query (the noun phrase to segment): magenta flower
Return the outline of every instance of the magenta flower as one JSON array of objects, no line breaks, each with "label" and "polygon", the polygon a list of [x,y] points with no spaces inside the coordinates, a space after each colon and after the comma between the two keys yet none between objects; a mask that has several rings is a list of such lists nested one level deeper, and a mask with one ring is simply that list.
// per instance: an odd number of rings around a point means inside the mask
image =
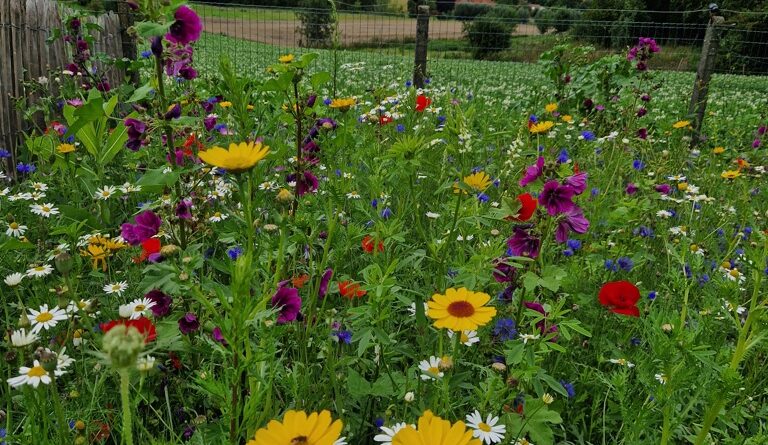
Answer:
[{"label": "magenta flower", "polygon": [[174,43],[185,45],[191,42],[198,40],[201,34],[203,27],[202,23],[199,17],[192,9],[185,5],[183,5],[176,10],[174,16],[175,20],[170,28],[170,32],[165,35],[166,39]]},{"label": "magenta flower", "polygon": [[534,165],[529,166],[526,170],[525,174],[518,184],[522,187],[524,187],[528,184],[538,179],[542,175],[545,162],[544,157],[539,157]]},{"label": "magenta flower", "polygon": [[141,244],[142,241],[152,237],[158,233],[161,223],[161,219],[153,212],[148,210],[141,213],[135,217],[136,224],[125,223],[121,227],[121,235],[130,245],[135,246]]},{"label": "magenta flower", "polygon": [[563,184],[570,187],[574,190],[575,195],[580,195],[585,191],[587,184],[587,179],[588,175],[587,172],[580,172],[564,179]]},{"label": "magenta flower", "polygon": [[200,327],[200,324],[195,314],[188,311],[183,317],[179,319],[178,324],[179,329],[185,336],[197,331]]},{"label": "magenta flower", "polygon": [[590,224],[588,220],[584,217],[583,212],[579,207],[574,205],[574,207],[563,214],[564,218],[559,221],[556,231],[556,241],[559,243],[564,243],[568,240],[569,232],[573,232],[583,234],[587,232]]},{"label": "magenta flower", "polygon": [[322,299],[327,294],[329,283],[333,275],[333,270],[329,267],[323,274],[319,285],[318,294],[318,298]]},{"label": "magenta flower", "polygon": [[151,308],[153,315],[157,318],[167,316],[171,310],[172,298],[163,292],[159,290],[155,289],[145,294],[144,297],[149,299],[155,303]]},{"label": "magenta flower", "polygon": [[506,263],[506,258],[497,258],[494,262],[494,266],[493,275],[496,282],[501,283],[510,282],[514,280],[517,270],[516,268]]},{"label": "magenta flower", "polygon": [[625,193],[629,195],[633,195],[634,194],[638,191],[638,187],[633,183],[628,183],[625,189]]},{"label": "magenta flower", "polygon": [[296,320],[300,310],[302,301],[297,289],[288,287],[280,287],[272,297],[271,302],[272,306],[279,309],[279,315],[276,321],[280,324],[287,323]]},{"label": "magenta flower", "polygon": [[[319,183],[317,177],[310,171],[304,171],[302,176],[298,179],[297,190],[299,196],[303,196],[307,193],[311,193],[316,191],[318,187]],[[295,172],[287,176],[287,182],[293,182],[297,180]]]},{"label": "magenta flower", "polygon": [[222,344],[223,346],[227,346],[228,344],[223,335],[222,331],[220,327],[216,326],[212,331],[211,335],[214,340],[215,341]]},{"label": "magenta flower", "polygon": [[514,234],[507,242],[510,255],[529,257],[533,259],[538,257],[541,244],[541,240],[531,234],[528,230],[520,228],[514,228]]},{"label": "magenta flower", "polygon": [[670,185],[668,184],[659,184],[654,187],[655,191],[666,195],[670,194],[671,190],[672,190]]},{"label": "magenta flower", "polygon": [[575,190],[571,187],[567,185],[561,185],[557,180],[551,180],[545,184],[539,197],[539,203],[546,208],[549,215],[553,216],[567,211],[573,208],[575,205],[572,200],[572,198],[575,194]]},{"label": "magenta flower", "polygon": [[182,199],[177,205],[175,209],[175,213],[178,218],[183,219],[191,219],[192,217],[191,211],[192,203],[189,199]]}]

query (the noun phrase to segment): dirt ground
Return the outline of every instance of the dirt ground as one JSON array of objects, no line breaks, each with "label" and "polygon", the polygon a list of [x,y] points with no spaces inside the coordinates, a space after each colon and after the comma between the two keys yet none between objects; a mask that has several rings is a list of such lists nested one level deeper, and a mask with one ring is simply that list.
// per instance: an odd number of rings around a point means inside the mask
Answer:
[{"label": "dirt ground", "polygon": [[[282,47],[294,47],[300,45],[300,36],[297,31],[298,21],[288,20],[256,20],[212,17],[204,19],[205,31],[236,38],[250,40]],[[416,20],[406,18],[392,18],[388,17],[376,18],[366,16],[359,19],[353,18],[345,18],[339,22],[342,45],[382,42],[403,41],[413,41],[415,37]],[[459,39],[463,36],[462,31],[463,27],[461,22],[453,20],[439,21],[434,19],[430,23],[430,39]],[[538,33],[534,25],[518,25],[514,35],[533,35]]]}]

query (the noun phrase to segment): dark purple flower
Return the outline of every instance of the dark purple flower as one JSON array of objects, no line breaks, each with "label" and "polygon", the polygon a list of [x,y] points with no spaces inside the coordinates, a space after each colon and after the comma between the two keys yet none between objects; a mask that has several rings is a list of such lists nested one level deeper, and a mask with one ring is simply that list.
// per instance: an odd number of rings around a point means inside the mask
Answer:
[{"label": "dark purple flower", "polygon": [[153,314],[156,318],[167,316],[171,310],[172,298],[163,292],[156,289],[149,292],[144,295],[145,298],[149,299],[155,303],[151,310]]},{"label": "dark purple flower", "polygon": [[637,112],[637,117],[642,117],[646,115],[647,113],[647,109],[644,107],[640,107]]},{"label": "dark purple flower", "polygon": [[194,434],[196,429],[194,425],[187,425],[184,430],[182,436],[182,437],[184,441],[189,441],[192,437]]},{"label": "dark purple flower", "polygon": [[316,125],[318,128],[329,129],[334,129],[337,127],[337,123],[334,119],[330,118],[322,118],[317,121]]},{"label": "dark purple flower", "polygon": [[69,22],[69,26],[73,33],[77,34],[79,31],[81,26],[81,22],[79,18],[72,18]]},{"label": "dark purple flower", "polygon": [[318,291],[318,298],[322,299],[327,294],[329,283],[333,275],[333,270],[329,267],[324,273],[321,278]]},{"label": "dark purple flower", "polygon": [[572,200],[572,198],[575,194],[575,190],[570,186],[561,184],[555,180],[551,180],[545,184],[539,197],[539,203],[546,208],[549,215],[553,216],[567,211],[573,208],[575,205]]},{"label": "dark purple flower", "polygon": [[212,337],[216,342],[220,343],[225,346],[229,345],[228,344],[223,335],[220,327],[216,326],[212,331]]},{"label": "dark purple flower", "polygon": [[631,195],[635,194],[637,192],[638,188],[634,183],[628,183],[625,189],[626,194]]},{"label": "dark purple flower", "polygon": [[179,319],[178,324],[179,329],[183,335],[188,335],[196,331],[200,328],[200,324],[195,314],[190,312],[189,312]]},{"label": "dark purple flower", "polygon": [[159,59],[162,57],[163,51],[162,38],[160,37],[153,37],[151,40],[151,46],[150,46],[152,54]]},{"label": "dark purple flower", "polygon": [[146,124],[143,122],[133,118],[126,118],[123,123],[127,129],[128,139],[126,146],[133,151],[137,151],[141,146],[145,144],[145,140]]},{"label": "dark purple flower", "polygon": [[198,40],[201,34],[203,27],[202,23],[199,17],[192,9],[185,5],[183,5],[176,10],[174,16],[175,20],[165,38],[171,42],[185,45],[191,42]]},{"label": "dark purple flower", "polygon": [[[308,193],[312,193],[316,191],[318,187],[319,183],[317,178],[312,172],[307,170],[303,172],[303,175],[299,179],[297,184],[297,188],[298,196],[302,196]],[[287,182],[293,182],[297,180],[296,175],[293,173],[287,176]]]},{"label": "dark purple flower", "polygon": [[279,315],[276,321],[280,324],[287,323],[296,320],[300,310],[302,301],[297,289],[289,287],[280,287],[272,297],[271,302],[272,306],[279,309]]},{"label": "dark purple flower", "polygon": [[556,231],[556,240],[559,244],[568,241],[569,232],[573,232],[581,234],[586,233],[589,227],[589,221],[584,217],[583,212],[578,206],[574,206],[573,208],[563,213],[564,218],[559,221]]},{"label": "dark purple flower", "polygon": [[539,157],[534,165],[527,167],[525,174],[518,184],[523,187],[539,178],[543,172],[544,165],[545,161],[543,157]]},{"label": "dark purple flower", "polygon": [[506,263],[506,259],[502,257],[503,258],[497,258],[494,262],[494,266],[493,275],[496,282],[501,283],[510,282],[514,280],[516,273],[516,268]]},{"label": "dark purple flower", "polygon": [[563,180],[563,185],[567,186],[573,189],[575,195],[579,195],[585,191],[587,184],[588,172],[580,172],[568,177]]},{"label": "dark purple flower", "polygon": [[514,228],[514,234],[507,242],[510,253],[515,256],[522,256],[529,257],[534,259],[538,257],[541,244],[541,240],[530,233],[526,230],[521,228]]},{"label": "dark purple flower", "polygon": [[655,191],[666,195],[670,194],[670,193],[672,189],[670,185],[668,184],[659,184],[654,187]]},{"label": "dark purple flower", "polygon": [[645,128],[640,128],[637,133],[638,137],[639,138],[643,140],[647,139],[647,134],[648,136],[647,129]]},{"label": "dark purple flower", "polygon": [[213,114],[210,114],[204,118],[203,122],[204,126],[207,131],[211,131],[213,129],[217,122],[217,116]]},{"label": "dark purple flower", "polygon": [[308,97],[306,105],[308,108],[312,108],[314,105],[316,101],[317,97],[317,95],[313,94]]},{"label": "dark purple flower", "polygon": [[149,210],[137,215],[135,219],[136,223],[134,224],[126,223],[121,226],[121,236],[132,246],[138,245],[143,241],[156,235],[158,233],[162,220],[153,212]]},{"label": "dark purple flower", "polygon": [[191,211],[192,203],[189,199],[182,199],[177,205],[175,209],[175,213],[178,218],[183,219],[191,219],[192,217]]},{"label": "dark purple flower", "polygon": [[169,106],[165,114],[164,115],[164,119],[168,120],[175,119],[179,118],[181,114],[181,108],[180,104],[176,103]]},{"label": "dark purple flower", "polygon": [[761,143],[761,140],[759,139],[755,139],[752,144],[752,147],[756,149],[760,147]]}]

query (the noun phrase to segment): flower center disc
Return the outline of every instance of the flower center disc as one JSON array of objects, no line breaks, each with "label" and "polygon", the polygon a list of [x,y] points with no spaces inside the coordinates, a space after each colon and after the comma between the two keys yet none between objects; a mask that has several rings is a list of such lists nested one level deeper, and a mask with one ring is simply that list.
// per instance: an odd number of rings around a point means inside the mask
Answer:
[{"label": "flower center disc", "polygon": [[35,366],[28,371],[27,376],[30,377],[41,377],[47,374],[47,372],[40,366]]},{"label": "flower center disc", "polygon": [[455,317],[463,318],[470,317],[475,313],[475,309],[472,304],[466,301],[455,301],[450,304],[447,308],[447,312],[451,315]]},{"label": "flower center disc", "polygon": [[44,323],[49,321],[53,319],[53,315],[49,312],[43,312],[38,315],[37,314],[36,320],[40,323]]},{"label": "flower center disc", "polygon": [[491,427],[487,424],[483,422],[481,422],[478,426],[479,429],[485,432],[491,432]]},{"label": "flower center disc", "polygon": [[307,445],[308,443],[308,438],[305,436],[297,436],[291,440],[290,445]]}]

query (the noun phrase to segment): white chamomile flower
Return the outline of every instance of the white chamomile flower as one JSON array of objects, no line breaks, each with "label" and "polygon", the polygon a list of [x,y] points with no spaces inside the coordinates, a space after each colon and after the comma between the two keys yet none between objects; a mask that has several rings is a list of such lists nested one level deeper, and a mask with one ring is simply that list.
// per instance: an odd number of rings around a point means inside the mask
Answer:
[{"label": "white chamomile flower", "polygon": [[60,214],[59,209],[58,209],[48,202],[44,204],[36,204],[30,205],[31,212],[35,214],[43,217],[48,218],[52,215]]},{"label": "white chamomile flower", "polygon": [[95,199],[107,200],[111,197],[116,193],[116,186],[104,186],[98,189],[97,189],[94,195]]},{"label": "white chamomile flower", "polygon": [[441,378],[445,375],[440,369],[440,358],[434,356],[430,356],[429,360],[422,360],[419,365],[419,369],[422,371],[421,378],[423,380],[436,380],[437,378]]},{"label": "white chamomile flower", "polygon": [[59,321],[67,320],[67,315],[65,311],[57,306],[49,310],[47,304],[43,304],[37,311],[33,309],[29,309],[28,317],[32,325],[32,333],[37,333],[44,329],[48,330],[57,325]]},{"label": "white chamomile flower", "polygon": [[425,216],[431,219],[436,219],[440,217],[441,216],[439,213],[431,212],[427,212],[426,211]]},{"label": "white chamomile flower", "polygon": [[44,264],[42,265],[38,265],[31,268],[27,270],[26,274],[28,277],[32,277],[39,278],[44,277],[48,275],[53,271],[53,267],[48,264]]},{"label": "white chamomile flower", "polygon": [[228,215],[224,214],[220,212],[215,212],[212,216],[207,219],[211,222],[220,222],[228,218]]},{"label": "white chamomile flower", "polygon": [[656,213],[657,218],[658,217],[661,218],[666,219],[670,218],[673,214],[670,212],[666,210],[661,210]]},{"label": "white chamomile flower", "polygon": [[151,308],[155,306],[156,303],[152,300],[148,298],[141,298],[133,301],[129,304],[131,308],[130,319],[137,319],[143,316],[148,315]]},{"label": "white chamomile flower", "polygon": [[[66,373],[66,368],[68,368],[75,360],[66,354],[66,346],[57,354],[57,366],[54,372],[55,376],[60,376]],[[46,348],[46,351],[49,353],[53,352],[51,350]]]},{"label": "white chamomile flower", "polygon": [[668,378],[665,374],[661,373],[655,374],[655,379],[662,385],[667,383],[668,382]]},{"label": "white chamomile flower", "polygon": [[9,286],[9,287],[13,287],[16,286],[21,283],[25,275],[18,272],[15,272],[10,274],[6,276],[4,280],[5,284]]},{"label": "white chamomile flower", "polygon": [[621,359],[609,359],[610,363],[617,364],[621,366],[625,366],[629,368],[631,368],[635,366],[634,364],[630,362],[623,358],[619,358]]},{"label": "white chamomile flower", "polygon": [[28,227],[26,225],[22,225],[14,221],[8,224],[8,228],[5,233],[8,236],[12,236],[18,238],[22,237],[26,231]]},{"label": "white chamomile flower", "polygon": [[499,417],[491,414],[488,415],[485,421],[479,411],[475,410],[474,412],[466,416],[467,426],[473,429],[473,436],[478,439],[487,444],[494,444],[499,443],[504,440],[504,435],[506,432],[506,425],[497,425],[499,421]]},{"label": "white chamomile flower", "polygon": [[38,201],[46,197],[46,194],[43,192],[39,192],[35,191],[30,194],[32,200],[34,201]]},{"label": "white chamomile flower", "polygon": [[356,191],[352,191],[346,194],[346,195],[348,199],[359,199],[360,197],[360,196]]},{"label": "white chamomile flower", "polygon": [[[473,330],[464,330],[466,331],[461,331],[460,342],[466,346],[471,346],[476,343],[477,343],[481,340],[478,336],[477,331]],[[449,338],[453,339],[455,332],[450,329],[446,331]]]},{"label": "white chamomile flower", "polygon": [[37,389],[41,382],[46,385],[51,383],[52,379],[48,373],[40,364],[38,360],[34,360],[33,367],[19,367],[19,376],[7,379],[7,382],[11,387],[16,388],[26,385],[30,385]]},{"label": "white chamomile flower", "polygon": [[122,282],[110,283],[103,286],[103,290],[108,294],[116,294],[120,297],[124,291],[127,290],[128,286],[127,282],[121,281]]},{"label": "white chamomile flower", "polygon": [[14,347],[24,347],[32,344],[36,342],[39,338],[37,334],[22,328],[23,329],[16,330],[12,332],[10,337],[11,343]]},{"label": "white chamomile flower", "polygon": [[519,334],[519,337],[526,345],[529,340],[536,340],[540,338],[540,334]]},{"label": "white chamomile flower", "polygon": [[119,187],[119,189],[122,193],[127,194],[133,192],[137,192],[141,191],[141,186],[139,185],[134,185],[128,182],[125,183]]},{"label": "white chamomile flower", "polygon": [[391,427],[384,426],[380,427],[380,434],[375,435],[373,439],[381,445],[392,445],[392,441],[395,435],[400,431],[408,426],[405,422],[401,422],[396,424]]}]

